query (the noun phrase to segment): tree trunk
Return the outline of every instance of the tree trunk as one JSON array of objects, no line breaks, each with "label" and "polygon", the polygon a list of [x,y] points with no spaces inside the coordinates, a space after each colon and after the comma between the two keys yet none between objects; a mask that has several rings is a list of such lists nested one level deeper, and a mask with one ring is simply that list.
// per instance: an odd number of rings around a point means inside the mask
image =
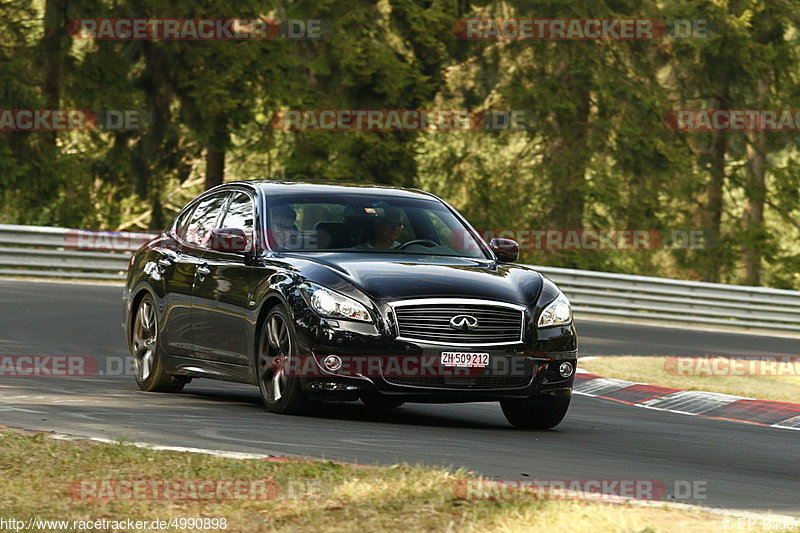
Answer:
[{"label": "tree trunk", "polygon": [[[704,245],[702,249],[692,252],[690,260],[696,273],[703,282],[720,282],[728,258],[721,240],[721,224],[724,207],[724,188],[727,177],[726,172],[726,158],[730,149],[728,141],[729,132],[721,131],[710,131],[710,143],[707,147],[704,142],[698,141],[697,153],[703,170],[707,170],[710,176],[704,185],[704,192],[692,217],[695,227],[703,232]],[[710,103],[710,107],[716,109],[728,109],[733,107],[728,91],[729,81],[721,78],[714,83],[713,92],[714,96]]]},{"label": "tree trunk", "polygon": [[206,163],[205,188],[207,190],[223,183],[224,177],[225,155],[225,151],[216,149],[209,146],[206,151],[206,155],[205,159]]},{"label": "tree trunk", "polygon": [[47,107],[56,108],[60,105],[61,98],[63,70],[65,56],[68,46],[69,39],[66,26],[66,13],[68,0],[46,0],[44,18],[44,34],[42,40],[43,64],[44,77],[43,84],[43,91]]},{"label": "tree trunk", "polygon": [[162,205],[161,193],[163,189],[162,182],[170,171],[170,160],[176,147],[170,138],[171,111],[170,107],[174,94],[168,72],[168,58],[155,47],[154,43],[145,41],[142,43],[145,60],[145,68],[141,78],[145,88],[148,108],[152,114],[152,123],[147,126],[143,133],[142,138],[136,145],[133,160],[134,167],[137,177],[137,192],[141,198],[146,198],[150,204],[151,215],[148,228],[158,230],[163,229],[166,223]]},{"label": "tree trunk", "polygon": [[[41,41],[43,78],[42,87],[46,107],[52,109],[60,108],[63,89],[63,70],[69,48],[70,38],[67,32],[67,12],[68,0],[46,0],[44,15],[44,34]],[[57,135],[55,131],[43,134],[48,144],[55,146]]]},{"label": "tree trunk", "polygon": [[[761,262],[765,245],[764,216],[764,209],[766,194],[766,183],[765,179],[766,169],[767,143],[765,131],[755,131],[747,133],[747,146],[746,150],[747,164],[747,179],[745,190],[746,195],[743,218],[744,240],[742,247],[742,261],[741,282],[746,285],[759,285],[761,281]],[[757,89],[759,109],[765,109],[769,87],[764,79],[758,81]]]},{"label": "tree trunk", "polygon": [[550,219],[553,229],[579,229],[583,227],[583,221],[585,198],[585,176],[588,157],[588,125],[591,106],[589,81],[579,76],[566,81],[573,87],[570,91],[575,107],[575,111],[555,118],[558,134],[550,143],[547,160],[550,180],[550,188],[553,200]]},{"label": "tree trunk", "polygon": [[206,148],[205,163],[206,161],[205,189],[207,190],[223,183],[225,170],[225,160],[226,150],[229,139],[229,135],[227,131],[227,125],[225,119],[219,119],[214,121],[214,132]]},{"label": "tree trunk", "polygon": [[727,154],[727,132],[713,132],[710,150],[710,178],[706,186],[706,199],[703,217],[703,230],[705,239],[707,256],[701,274],[703,281],[720,282],[721,262],[718,254],[720,244],[722,215],[724,203],[723,198],[724,183],[726,178],[725,167],[725,158]]}]

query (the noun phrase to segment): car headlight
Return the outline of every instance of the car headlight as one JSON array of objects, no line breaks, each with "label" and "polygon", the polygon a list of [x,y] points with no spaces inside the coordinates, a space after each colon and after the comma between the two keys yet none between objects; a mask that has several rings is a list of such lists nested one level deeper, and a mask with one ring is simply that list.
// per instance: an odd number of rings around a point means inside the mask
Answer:
[{"label": "car headlight", "polygon": [[313,310],[320,315],[328,317],[339,318],[370,322],[371,319],[366,307],[354,299],[316,285],[308,284],[304,284],[301,289],[307,301]]},{"label": "car headlight", "polygon": [[572,322],[572,314],[571,305],[569,301],[563,293],[559,292],[555,300],[545,307],[539,316],[538,327],[545,327],[562,325],[566,325]]}]

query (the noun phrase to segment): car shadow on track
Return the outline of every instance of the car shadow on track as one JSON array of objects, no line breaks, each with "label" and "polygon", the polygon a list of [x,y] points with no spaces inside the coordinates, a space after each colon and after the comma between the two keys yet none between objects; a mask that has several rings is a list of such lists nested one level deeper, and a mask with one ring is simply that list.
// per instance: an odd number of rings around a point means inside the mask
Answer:
[{"label": "car shadow on track", "polygon": [[[310,413],[291,417],[331,420],[341,420],[422,426],[496,430],[501,429],[514,430],[505,420],[498,407],[491,403],[479,404],[472,403],[454,404],[406,404],[397,408],[370,408],[359,402],[327,402],[316,406]],[[270,415],[266,410],[257,392],[251,393],[243,388],[236,391],[213,389],[193,390],[190,385],[179,396],[213,401],[217,403],[238,404],[263,410],[265,415],[274,416],[290,416],[288,415]]]}]

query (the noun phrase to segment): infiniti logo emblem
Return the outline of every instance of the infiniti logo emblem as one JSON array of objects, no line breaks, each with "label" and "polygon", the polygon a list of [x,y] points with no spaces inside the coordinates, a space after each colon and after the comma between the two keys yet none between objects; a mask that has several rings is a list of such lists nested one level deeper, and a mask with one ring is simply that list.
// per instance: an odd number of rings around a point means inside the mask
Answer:
[{"label": "infiniti logo emblem", "polygon": [[475,329],[478,325],[478,319],[470,315],[465,315],[457,315],[451,318],[449,322],[451,328],[462,331],[467,331]]}]

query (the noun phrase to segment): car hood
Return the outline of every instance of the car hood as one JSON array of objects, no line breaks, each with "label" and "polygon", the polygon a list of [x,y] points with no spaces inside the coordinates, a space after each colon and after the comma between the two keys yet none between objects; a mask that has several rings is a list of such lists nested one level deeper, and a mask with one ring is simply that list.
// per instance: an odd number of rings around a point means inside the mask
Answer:
[{"label": "car hood", "polygon": [[524,305],[533,302],[541,289],[542,277],[533,269],[522,265],[498,263],[482,259],[404,254],[379,254],[327,253],[321,254],[295,256],[294,260],[304,264],[294,264],[307,279],[334,288],[342,281],[348,282],[374,299],[388,301],[403,299],[441,297],[462,297],[491,299]]}]

